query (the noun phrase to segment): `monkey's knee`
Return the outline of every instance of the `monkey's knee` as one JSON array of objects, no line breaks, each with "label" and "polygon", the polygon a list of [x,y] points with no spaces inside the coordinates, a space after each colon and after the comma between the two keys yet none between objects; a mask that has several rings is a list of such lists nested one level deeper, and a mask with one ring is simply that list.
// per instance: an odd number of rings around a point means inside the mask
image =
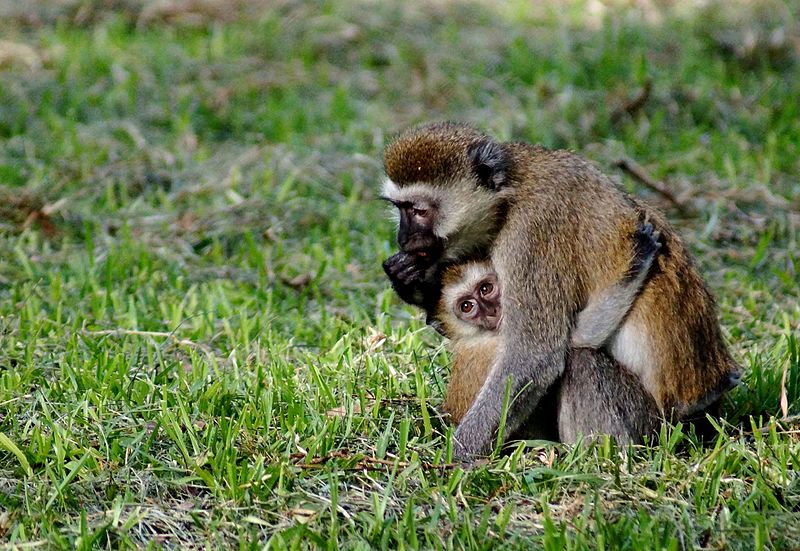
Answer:
[{"label": "monkey's knee", "polygon": [[659,413],[656,403],[636,377],[629,373],[605,352],[582,349],[573,350],[561,383],[558,404],[558,424],[560,441],[573,444],[580,436],[588,437],[606,434],[614,437],[621,443],[640,443],[646,435],[654,434],[660,422]]}]

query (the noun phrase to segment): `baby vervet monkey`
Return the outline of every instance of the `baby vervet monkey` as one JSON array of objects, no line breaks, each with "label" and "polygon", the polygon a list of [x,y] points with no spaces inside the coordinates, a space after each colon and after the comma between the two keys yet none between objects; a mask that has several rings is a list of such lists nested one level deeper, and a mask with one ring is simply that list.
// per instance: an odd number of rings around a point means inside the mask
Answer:
[{"label": "baby vervet monkey", "polygon": [[[657,233],[649,223],[642,223],[635,234],[635,254],[628,274],[620,281],[604,290],[579,313],[571,340],[572,351],[563,375],[557,386],[555,403],[542,403],[522,427],[528,438],[552,438],[572,444],[582,435],[609,434],[621,442],[639,443],[645,435],[655,432],[660,416],[654,400],[638,380],[605,352],[588,349],[599,349],[611,343],[645,282],[660,245]],[[489,374],[500,342],[498,330],[502,320],[501,284],[489,259],[448,266],[442,273],[442,293],[430,324],[449,339],[452,358],[451,375],[443,407],[457,425],[473,402]]]},{"label": "baby vervet monkey", "polygon": [[[488,452],[500,425],[507,388],[513,398],[505,419],[507,435],[523,424],[564,372],[569,360],[575,362],[571,339],[578,313],[630,269],[632,235],[642,215],[660,232],[662,248],[649,279],[615,337],[610,354],[642,383],[667,419],[682,419],[712,409],[722,395],[739,381],[741,370],[729,353],[718,322],[715,302],[680,237],[659,213],[623,191],[592,165],[568,151],[554,151],[522,142],[500,142],[467,125],[446,122],[421,125],[401,133],[384,150],[385,180],[381,195],[397,207],[399,252],[384,263],[384,268],[401,299],[431,311],[439,300],[442,268],[474,258],[490,258],[503,286],[503,321],[498,330],[501,342],[488,377],[454,434],[454,457],[465,460]],[[598,360],[602,356],[588,354],[585,361]]]}]

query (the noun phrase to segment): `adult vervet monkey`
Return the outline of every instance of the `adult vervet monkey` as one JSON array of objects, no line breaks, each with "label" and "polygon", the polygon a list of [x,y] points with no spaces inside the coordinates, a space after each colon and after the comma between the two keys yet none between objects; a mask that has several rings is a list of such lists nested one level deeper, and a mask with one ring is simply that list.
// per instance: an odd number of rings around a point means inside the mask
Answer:
[{"label": "adult vervet monkey", "polygon": [[434,123],[413,128],[397,137],[385,150],[384,165],[387,176],[382,195],[399,209],[398,243],[403,254],[384,266],[397,292],[406,301],[431,311],[441,292],[441,267],[473,257],[490,258],[504,289],[503,314],[498,351],[487,381],[455,432],[455,456],[464,459],[487,452],[500,422],[507,381],[513,398],[506,421],[507,435],[516,430],[563,371],[578,313],[601,292],[624,277],[634,253],[633,232],[644,217],[660,232],[662,247],[650,278],[631,309],[611,348],[611,354],[640,380],[666,418],[682,418],[713,406],[739,379],[740,367],[733,361],[721,335],[714,302],[679,237],[660,214],[627,195],[590,164],[566,151],[551,151],[524,143],[498,142],[468,126],[450,123]]}]

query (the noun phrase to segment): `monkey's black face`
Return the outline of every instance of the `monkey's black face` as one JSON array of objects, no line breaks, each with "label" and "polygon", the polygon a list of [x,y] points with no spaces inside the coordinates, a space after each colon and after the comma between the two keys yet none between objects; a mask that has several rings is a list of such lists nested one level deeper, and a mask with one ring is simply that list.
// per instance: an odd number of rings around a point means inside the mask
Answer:
[{"label": "monkey's black face", "polygon": [[444,249],[444,241],[433,233],[438,212],[437,206],[431,203],[413,203],[409,201],[396,201],[389,199],[397,207],[399,214],[399,223],[397,241],[401,251],[435,261],[440,257]]},{"label": "monkey's black face", "polygon": [[497,277],[493,272],[478,282],[472,292],[459,298],[454,306],[454,312],[458,318],[472,325],[491,331],[497,330],[500,324],[501,316],[501,293]]}]

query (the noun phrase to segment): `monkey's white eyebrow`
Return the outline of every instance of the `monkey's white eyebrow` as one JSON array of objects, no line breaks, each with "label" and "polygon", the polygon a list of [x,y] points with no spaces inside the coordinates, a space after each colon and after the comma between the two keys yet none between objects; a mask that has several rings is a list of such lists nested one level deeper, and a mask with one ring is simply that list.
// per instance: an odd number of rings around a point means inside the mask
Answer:
[{"label": "monkey's white eyebrow", "polygon": [[386,201],[399,208],[409,207],[412,206],[412,202],[408,201],[397,200],[387,196],[383,195],[377,197],[381,200]]},{"label": "monkey's white eyebrow", "polygon": [[418,183],[407,185],[401,188],[389,179],[384,182],[380,197],[385,197],[390,201],[405,203],[410,206],[412,205],[425,204],[432,206],[436,206],[441,203],[442,198],[427,184]]}]

